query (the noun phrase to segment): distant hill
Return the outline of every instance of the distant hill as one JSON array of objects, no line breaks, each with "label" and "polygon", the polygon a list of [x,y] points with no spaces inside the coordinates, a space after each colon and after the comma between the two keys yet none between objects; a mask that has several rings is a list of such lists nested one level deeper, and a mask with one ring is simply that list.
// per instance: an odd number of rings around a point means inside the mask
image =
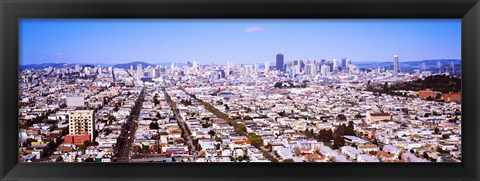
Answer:
[{"label": "distant hill", "polygon": [[116,64],[112,66],[115,68],[130,69],[130,66],[133,66],[134,71],[135,70],[137,69],[137,65],[140,64],[141,64],[143,68],[150,66],[152,67],[156,66],[156,65],[144,62],[138,61],[134,61],[136,62],[132,62],[121,64]]},{"label": "distant hill", "polygon": [[[130,69],[131,64],[132,65],[134,70],[136,70],[138,64],[141,64],[143,68],[147,67],[149,66],[154,67],[158,65],[165,67],[165,66],[170,67],[172,64],[172,62],[161,63],[157,64],[153,64],[139,61],[134,61],[136,62],[132,62],[121,64],[117,64],[112,66],[115,68]],[[187,65],[188,64],[182,63],[174,63],[176,67],[182,67]]]},{"label": "distant hill", "polygon": [[[140,61],[136,61],[127,63],[119,64],[110,64],[94,63],[96,64],[88,63],[73,63],[69,64],[63,63],[52,63],[32,64],[20,65],[20,70],[29,69],[41,69],[50,67],[57,68],[63,68],[65,64],[69,67],[73,66],[77,64],[84,66],[89,66],[100,65],[104,67],[108,67],[113,66],[111,67],[118,68],[129,69],[131,64],[133,66],[134,70],[136,70],[138,64],[142,64],[142,67],[147,67],[149,66],[154,67],[158,65],[165,66],[171,66],[172,62],[163,63],[157,64],[153,64]],[[185,63],[173,63],[178,67],[182,67],[188,65]]]},{"label": "distant hill", "polygon": [[[438,63],[440,63],[442,67],[442,71],[446,71],[443,69],[448,68],[450,72],[451,70],[451,63],[453,60],[454,64],[454,68],[456,73],[461,73],[461,60],[457,59],[440,59],[436,60],[432,60],[410,61],[399,61],[399,67],[401,72],[410,72],[414,70],[421,70],[422,68],[422,64],[425,63],[425,66],[426,70],[435,72],[439,71],[438,67]],[[362,68],[392,68],[393,66],[393,61],[385,62],[375,62],[371,61],[369,62],[354,62],[352,63]]]},{"label": "distant hill", "polygon": [[20,65],[20,70],[28,69],[32,68],[37,69],[41,69],[46,68],[52,66],[50,67],[58,68],[62,68],[64,65],[64,63],[43,63],[41,64],[34,64]]}]

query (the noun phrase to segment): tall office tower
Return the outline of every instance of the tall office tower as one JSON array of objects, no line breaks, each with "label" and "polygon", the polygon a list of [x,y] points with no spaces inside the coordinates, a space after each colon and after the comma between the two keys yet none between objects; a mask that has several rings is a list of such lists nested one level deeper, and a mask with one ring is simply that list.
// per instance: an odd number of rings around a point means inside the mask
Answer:
[{"label": "tall office tower", "polygon": [[299,60],[294,60],[293,63],[294,67],[296,65],[299,65]]},{"label": "tall office tower", "polygon": [[311,73],[311,67],[314,67],[312,65],[308,64],[307,64],[305,68],[305,73],[306,75],[310,75]]},{"label": "tall office tower", "polygon": [[228,60],[227,62],[225,75],[228,76],[230,75],[230,63]]},{"label": "tall office tower", "polygon": [[337,59],[333,59],[332,63],[333,61],[333,72],[336,72],[337,71],[339,67],[338,66],[338,60]]},{"label": "tall office tower", "polygon": [[259,71],[259,64],[257,61],[255,64],[255,74],[258,75]]},{"label": "tall office tower", "polygon": [[276,69],[279,71],[283,72],[284,70],[284,55],[282,54],[277,54],[276,57]]},{"label": "tall office tower", "polygon": [[133,65],[130,65],[130,72],[129,73],[133,75],[134,74]]},{"label": "tall office tower", "polygon": [[245,68],[245,74],[246,76],[251,75],[253,71],[252,70],[252,66],[251,65],[247,65],[243,68]]},{"label": "tall office tower", "polygon": [[144,75],[142,66],[143,65],[139,64],[137,66],[137,78],[143,78]]},{"label": "tall office tower", "polygon": [[347,59],[346,60],[346,65],[345,63],[346,67],[345,70],[350,71],[351,60]]},{"label": "tall office tower", "polygon": [[300,68],[302,71],[305,67],[305,62],[307,61],[303,60],[300,60],[299,65],[300,63]]},{"label": "tall office tower", "polygon": [[90,136],[90,141],[93,141],[93,134],[95,125],[94,124],[94,110],[77,110],[70,112],[68,116],[69,126],[69,134],[72,135],[76,135],[84,133],[88,133]]},{"label": "tall office tower", "polygon": [[426,64],[424,63],[421,64],[422,71],[425,71],[426,69]]},{"label": "tall office tower", "polygon": [[173,70],[175,66],[174,62],[172,62],[171,67],[172,71]]},{"label": "tall office tower", "polygon": [[346,61],[347,59],[346,58],[342,58],[341,63],[342,70],[346,70],[347,66],[346,68]]},{"label": "tall office tower", "polygon": [[289,71],[289,77],[292,78],[295,76],[294,68],[291,66],[288,67]]},{"label": "tall office tower", "polygon": [[322,65],[321,66],[321,72],[320,72],[322,77],[323,75],[324,77],[328,75],[330,71],[329,72],[330,69],[328,65],[324,64]]},{"label": "tall office tower", "polygon": [[155,68],[150,68],[149,71],[149,76],[153,78],[157,77],[156,76]]},{"label": "tall office tower", "polygon": [[320,63],[323,64],[327,63],[326,62],[326,60],[325,59],[321,59]]},{"label": "tall office tower", "polygon": [[268,72],[270,67],[270,62],[266,61],[268,62],[265,62],[265,72]]},{"label": "tall office tower", "polygon": [[76,64],[74,65],[74,69],[76,72],[80,72],[81,70],[81,69],[80,65]]},{"label": "tall office tower", "polygon": [[399,67],[398,56],[399,55],[394,55],[393,59],[394,57],[393,64],[393,72],[396,76],[398,73]]},{"label": "tall office tower", "polygon": [[451,61],[451,65],[452,73],[454,73],[454,61]]},{"label": "tall office tower", "polygon": [[155,78],[161,77],[160,76],[160,66],[157,65],[155,68]]},{"label": "tall office tower", "polygon": [[442,65],[440,61],[438,61],[437,64],[437,66],[439,70],[439,74],[441,74],[441,69]]},{"label": "tall office tower", "polygon": [[295,65],[294,67],[294,71],[295,75],[300,73],[301,72],[300,65]]},{"label": "tall office tower", "polygon": [[313,77],[314,76],[317,74],[317,70],[315,64],[311,63],[312,64],[308,64],[306,69],[309,70],[310,75],[309,73],[309,75]]}]

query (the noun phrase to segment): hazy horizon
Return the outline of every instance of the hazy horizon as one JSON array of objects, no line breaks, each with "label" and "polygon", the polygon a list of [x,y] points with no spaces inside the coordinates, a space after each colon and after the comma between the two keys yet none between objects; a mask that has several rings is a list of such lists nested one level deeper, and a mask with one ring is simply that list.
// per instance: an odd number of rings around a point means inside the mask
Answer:
[{"label": "hazy horizon", "polygon": [[117,19],[20,19],[20,65],[50,63],[106,64],[111,65],[140,61],[154,64],[171,63],[169,62],[183,63],[194,61],[205,64],[224,64],[228,61],[237,64],[248,64],[269,62],[275,64],[275,54],[282,53],[285,57],[285,62],[298,59],[319,60],[323,59],[327,60],[347,58],[354,62],[385,62],[393,60],[393,55],[398,55],[400,62],[443,59],[460,59],[461,51],[461,19],[424,19],[408,20],[404,19],[376,20],[335,20],[329,19],[307,20],[249,20],[245,19],[223,20],[203,19],[199,20],[183,19],[141,19],[137,20]]}]

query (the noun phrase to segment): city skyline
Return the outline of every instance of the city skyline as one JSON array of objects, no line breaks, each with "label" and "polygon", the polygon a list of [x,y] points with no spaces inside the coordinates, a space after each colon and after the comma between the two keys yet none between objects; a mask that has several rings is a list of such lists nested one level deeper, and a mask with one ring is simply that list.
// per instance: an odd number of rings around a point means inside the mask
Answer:
[{"label": "city skyline", "polygon": [[[48,63],[117,64],[139,61],[155,64],[171,62],[184,63],[191,61],[208,64],[209,63],[224,64],[228,61],[235,64],[249,64],[269,62],[275,66],[275,54],[284,54],[284,62],[301,59],[316,60],[325,59],[329,61],[336,59],[340,60],[346,57],[354,62],[371,61],[383,62],[392,60],[392,55],[400,54],[402,62],[432,59],[460,59],[460,20],[455,19],[439,20],[280,20],[95,20],[21,19],[20,24],[20,64]],[[439,27],[443,31],[436,31]]]}]

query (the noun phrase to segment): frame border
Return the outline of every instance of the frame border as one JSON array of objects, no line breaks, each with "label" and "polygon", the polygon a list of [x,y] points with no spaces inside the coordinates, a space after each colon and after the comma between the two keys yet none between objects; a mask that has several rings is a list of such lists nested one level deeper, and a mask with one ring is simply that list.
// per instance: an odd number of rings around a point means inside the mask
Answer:
[{"label": "frame border", "polygon": [[[8,0],[0,0],[0,57],[0,180],[183,180],[223,180],[227,179],[244,180],[448,180],[478,180],[480,176],[479,163],[480,148],[479,144],[480,98],[480,73],[480,5],[479,0],[331,0],[243,0],[121,0]],[[17,148],[18,134],[17,109],[18,97],[18,18],[227,18],[285,18],[290,19],[307,18],[462,18],[462,73],[462,132],[463,162],[455,164],[401,163],[392,164],[358,163],[308,163],[296,164],[278,163],[274,164],[256,163],[205,163],[171,163],[167,164],[155,163],[71,163],[31,163],[27,164],[17,163]]]}]

